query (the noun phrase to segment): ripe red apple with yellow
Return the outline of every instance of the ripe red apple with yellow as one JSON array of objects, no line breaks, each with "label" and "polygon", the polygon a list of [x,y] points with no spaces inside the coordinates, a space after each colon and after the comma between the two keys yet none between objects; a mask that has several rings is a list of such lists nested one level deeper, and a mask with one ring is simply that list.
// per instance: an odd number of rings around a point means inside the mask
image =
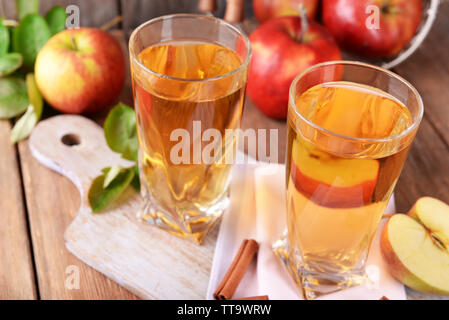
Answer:
[{"label": "ripe red apple with yellow", "polygon": [[247,88],[248,95],[258,108],[269,117],[285,119],[287,115],[289,87],[295,77],[309,67],[318,63],[333,60],[341,60],[341,52],[333,38],[325,28],[316,22],[312,21],[305,23],[304,19],[297,17],[290,16],[272,19],[259,26],[250,36],[250,40],[253,52],[249,73],[249,78]]},{"label": "ripe red apple with yellow", "polygon": [[423,0],[323,0],[323,22],[328,29],[334,36],[340,46],[349,52],[369,58],[383,58],[395,56],[409,43],[415,34],[422,18],[423,6]]},{"label": "ripe red apple with yellow", "polygon": [[318,8],[319,0],[253,0],[253,10],[256,17],[259,22],[262,23],[270,19],[282,16],[299,16],[299,11],[300,5],[303,5],[307,13],[307,17],[310,19],[314,19],[316,15]]},{"label": "ripe red apple with yellow", "polygon": [[379,161],[372,159],[350,159],[338,158],[330,155],[317,149],[309,150],[304,146],[300,146],[295,138],[292,148],[291,171],[291,177],[296,189],[315,202],[319,205],[334,208],[347,208],[360,207],[370,203],[376,186],[379,170]]},{"label": "ripe red apple with yellow", "polygon": [[53,36],[44,46],[38,54],[35,66],[35,75],[37,84],[45,100],[56,109],[62,112],[76,114],[97,112],[111,105],[117,98],[123,86],[125,78],[125,59],[119,43],[109,34],[99,29],[89,28],[65,30]]}]

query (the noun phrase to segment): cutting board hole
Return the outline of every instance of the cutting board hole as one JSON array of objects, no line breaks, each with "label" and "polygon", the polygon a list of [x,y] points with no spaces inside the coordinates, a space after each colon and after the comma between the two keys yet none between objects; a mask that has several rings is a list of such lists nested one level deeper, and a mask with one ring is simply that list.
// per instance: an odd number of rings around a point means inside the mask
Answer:
[{"label": "cutting board hole", "polygon": [[74,134],[65,134],[61,139],[61,141],[64,145],[71,146],[69,147],[78,145],[81,143],[80,138],[78,135]]}]

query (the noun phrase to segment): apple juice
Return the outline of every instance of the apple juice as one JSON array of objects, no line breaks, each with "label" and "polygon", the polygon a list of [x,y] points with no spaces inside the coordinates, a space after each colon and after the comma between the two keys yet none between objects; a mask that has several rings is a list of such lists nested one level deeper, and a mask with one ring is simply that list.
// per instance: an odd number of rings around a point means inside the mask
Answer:
[{"label": "apple juice", "polygon": [[[289,108],[288,125],[287,186],[288,234],[290,243],[301,251],[305,271],[336,274],[363,267],[369,246],[402,169],[409,147],[387,140],[408,128],[412,123],[412,118],[408,110],[401,102],[379,89],[354,83],[341,81],[317,85],[298,95],[295,100],[297,105]],[[386,138],[385,142],[373,143],[369,140]],[[296,112],[302,115],[302,120]]]},{"label": "apple juice", "polygon": [[[212,80],[199,81],[224,75],[238,68],[243,62],[235,52],[218,44],[185,40],[177,40],[163,43],[145,48],[138,56],[139,61],[152,71],[168,77],[143,76],[133,71],[134,98],[137,113],[141,172],[145,189],[153,207],[144,213],[152,216],[152,220],[162,219],[164,224],[170,226],[169,231],[181,236],[192,237],[199,243],[207,230],[206,225],[210,225],[219,215],[226,205],[231,165],[217,161],[213,163],[204,163],[193,157],[199,152],[195,148],[195,142],[203,147],[211,142],[201,135],[208,129],[218,129],[223,139],[221,146],[221,157],[225,158],[227,153],[233,146],[224,144],[225,130],[240,128],[245,91],[246,75],[238,74]],[[189,134],[187,163],[177,163],[171,160],[171,151],[179,142],[178,137],[174,141],[171,136],[174,131],[182,129]],[[169,219],[170,215],[190,219],[184,225],[174,222],[177,218]],[[195,123],[200,124],[201,132],[200,136],[195,136]]]}]

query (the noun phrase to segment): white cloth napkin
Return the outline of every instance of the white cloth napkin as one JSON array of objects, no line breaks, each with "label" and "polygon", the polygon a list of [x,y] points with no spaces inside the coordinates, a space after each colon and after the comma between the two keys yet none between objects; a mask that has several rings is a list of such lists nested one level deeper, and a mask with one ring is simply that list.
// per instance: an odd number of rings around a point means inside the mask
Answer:
[{"label": "white cloth napkin", "polygon": [[[234,298],[264,295],[268,295],[271,300],[281,299],[290,300],[303,298],[284,266],[272,250],[272,244],[280,238],[286,227],[285,190],[285,166],[273,164],[248,164],[233,166],[233,179],[231,187],[231,205],[228,211],[224,214],[217,241],[206,299],[213,299],[213,293],[228,269],[243,240],[252,238],[259,242],[260,246],[257,259],[252,263],[235,293]],[[389,275],[380,253],[379,238],[383,224],[381,223],[372,244],[367,263],[367,271],[373,283],[354,287],[324,296],[318,299],[332,299],[377,300],[384,296],[392,300],[400,300],[407,299],[403,285]],[[391,213],[395,211],[393,197],[387,208],[385,213]]]}]

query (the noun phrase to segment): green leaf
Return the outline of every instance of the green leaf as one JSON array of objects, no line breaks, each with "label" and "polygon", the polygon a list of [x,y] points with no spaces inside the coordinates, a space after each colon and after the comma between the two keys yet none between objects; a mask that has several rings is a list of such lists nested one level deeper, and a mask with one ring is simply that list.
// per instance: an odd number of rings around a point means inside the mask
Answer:
[{"label": "green leaf", "polygon": [[23,57],[24,65],[27,69],[32,69],[34,65],[37,55],[40,50],[51,37],[51,32],[44,18],[37,14],[30,14],[25,16],[18,26],[16,28],[13,37],[13,48],[15,52],[21,53]]},{"label": "green leaf", "polygon": [[122,154],[122,157],[129,160],[136,161],[137,157],[138,143],[136,127],[136,120],[134,110],[128,106],[120,103],[109,112],[104,125],[104,131],[106,140],[111,150]]},{"label": "green leaf", "polygon": [[6,119],[14,117],[19,115],[23,113],[27,108],[29,104],[27,93],[27,89],[25,81],[19,78],[13,77],[6,78],[0,78],[0,119]]},{"label": "green leaf", "polygon": [[138,166],[135,166],[134,168],[135,174],[133,179],[131,183],[132,186],[138,191],[140,191],[140,186],[139,170]]},{"label": "green leaf", "polygon": [[0,56],[1,56],[7,53],[9,49],[10,41],[10,37],[8,28],[5,26],[4,25],[2,20],[0,18]]},{"label": "green leaf", "polygon": [[137,161],[138,155],[138,140],[136,135],[135,139],[131,139],[129,140],[129,144],[125,150],[122,154],[122,158],[133,161]]},{"label": "green leaf", "polygon": [[16,0],[16,6],[19,20],[20,20],[30,13],[38,13],[39,11],[39,0]]},{"label": "green leaf", "polygon": [[22,55],[19,53],[7,53],[7,54],[0,56],[0,77],[3,77],[9,75],[21,67],[23,60]]},{"label": "green leaf", "polygon": [[32,105],[30,105],[27,110],[25,114],[16,122],[11,132],[10,140],[11,144],[14,144],[21,140],[25,139],[28,137],[35,126],[38,120],[36,114]]},{"label": "green leaf", "polygon": [[54,6],[53,8],[48,11],[45,17],[45,19],[47,22],[49,27],[52,34],[53,35],[65,29],[66,22],[67,16],[65,9],[60,6]]},{"label": "green leaf", "polygon": [[126,189],[133,179],[135,173],[133,168],[129,168],[124,170],[115,177],[109,184],[105,189],[104,187],[106,175],[104,174],[94,179],[91,185],[88,193],[88,197],[89,203],[94,213],[98,212],[104,208],[112,202]]},{"label": "green leaf", "polygon": [[42,114],[43,108],[44,103],[43,98],[37,86],[34,75],[33,73],[28,73],[26,76],[27,93],[28,95],[29,103],[33,106],[38,122],[40,119]]},{"label": "green leaf", "polygon": [[123,168],[119,165],[114,165],[116,166],[113,166],[104,171],[105,175],[104,184],[103,183],[103,188],[107,188],[114,179],[119,175]]},{"label": "green leaf", "polygon": [[15,31],[15,27],[8,27],[9,37],[10,41],[9,39],[9,45],[8,52],[13,52],[13,35]]},{"label": "green leaf", "polygon": [[28,99],[30,103],[26,112],[21,118],[17,121],[12,130],[10,139],[12,144],[13,144],[21,140],[25,139],[29,136],[39,120],[42,114],[43,106],[43,99],[36,84],[33,72],[26,75],[26,80]]}]

